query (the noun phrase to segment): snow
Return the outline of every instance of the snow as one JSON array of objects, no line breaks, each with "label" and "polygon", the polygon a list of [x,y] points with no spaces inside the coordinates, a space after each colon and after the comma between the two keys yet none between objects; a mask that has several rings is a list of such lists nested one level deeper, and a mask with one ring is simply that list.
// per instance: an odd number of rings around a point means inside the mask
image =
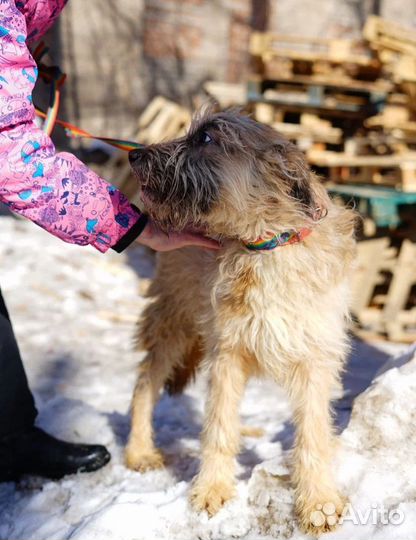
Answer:
[{"label": "snow", "polygon": [[[4,216],[0,218],[0,282],[11,313],[30,381],[40,411],[39,424],[52,433],[68,440],[106,444],[114,457],[109,465],[95,474],[69,476],[58,482],[27,477],[18,484],[0,484],[0,540],[152,540],[299,539],[306,538],[297,528],[293,513],[293,493],[290,483],[290,446],[293,436],[288,403],[281,390],[269,381],[251,381],[240,409],[244,423],[264,428],[266,435],[257,439],[246,437],[238,461],[238,497],[212,518],[194,513],[188,506],[187,491],[199,464],[199,443],[205,382],[202,377],[180,397],[163,396],[157,408],[155,418],[157,441],[166,455],[168,464],[165,470],[140,474],[127,470],[123,463],[123,449],[129,429],[129,403],[135,378],[135,368],[141,357],[132,347],[135,320],[145,304],[142,294],[152,273],[154,261],[152,254],[138,246],[121,256],[114,253],[100,254],[92,249],[66,245],[29,223]],[[345,379],[345,394],[337,403],[337,424],[343,431],[336,469],[342,492],[348,496],[352,509],[339,529],[328,535],[328,539],[413,539],[416,521],[416,370],[415,347],[355,342]],[[381,523],[388,512],[392,518],[405,516],[401,524]]]}]

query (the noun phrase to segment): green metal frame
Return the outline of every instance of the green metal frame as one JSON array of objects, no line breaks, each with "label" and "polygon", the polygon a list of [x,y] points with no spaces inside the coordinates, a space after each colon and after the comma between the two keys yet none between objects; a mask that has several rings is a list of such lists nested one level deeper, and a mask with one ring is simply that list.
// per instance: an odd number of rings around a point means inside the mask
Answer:
[{"label": "green metal frame", "polygon": [[395,189],[381,186],[344,184],[346,185],[334,184],[326,184],[329,194],[338,195],[345,201],[353,199],[357,201],[357,208],[359,212],[372,218],[378,227],[386,227],[395,228],[401,223],[399,211],[399,206],[406,205],[416,205],[416,193],[412,192],[407,193],[399,191]]}]

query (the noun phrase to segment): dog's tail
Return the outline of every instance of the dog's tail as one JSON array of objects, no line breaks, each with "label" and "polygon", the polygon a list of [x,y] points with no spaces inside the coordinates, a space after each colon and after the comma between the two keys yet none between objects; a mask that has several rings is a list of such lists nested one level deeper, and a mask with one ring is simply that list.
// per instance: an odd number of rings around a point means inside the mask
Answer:
[{"label": "dog's tail", "polygon": [[198,338],[187,356],[185,356],[182,363],[175,366],[170,376],[165,384],[165,388],[169,395],[175,395],[183,392],[187,385],[194,380],[202,359],[203,357],[202,339]]}]

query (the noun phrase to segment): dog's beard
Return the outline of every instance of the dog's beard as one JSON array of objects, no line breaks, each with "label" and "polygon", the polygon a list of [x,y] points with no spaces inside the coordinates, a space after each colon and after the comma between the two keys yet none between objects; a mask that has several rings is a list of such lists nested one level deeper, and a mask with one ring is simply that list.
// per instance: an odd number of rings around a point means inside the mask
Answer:
[{"label": "dog's beard", "polygon": [[188,208],[183,204],[176,204],[163,200],[162,196],[146,187],[140,188],[140,198],[142,202],[142,206],[144,211],[159,227],[163,231],[168,234],[171,232],[179,232],[185,229],[198,230],[205,230],[204,217],[201,213],[192,208]]},{"label": "dog's beard", "polygon": [[135,174],[139,181],[140,187],[140,196],[146,212],[165,232],[178,231],[185,229],[206,230],[207,217],[211,209],[217,200],[219,188],[216,179],[207,171],[196,174],[195,170],[177,169],[170,175],[164,171],[160,174],[152,168],[151,162],[148,164],[146,176],[140,169],[135,169]]},{"label": "dog's beard", "polygon": [[164,205],[153,205],[145,204],[145,211],[160,228],[163,231],[168,234],[171,232],[179,232],[185,229],[194,228],[198,227],[200,221],[193,216],[189,216],[182,211],[184,210],[173,209]]}]

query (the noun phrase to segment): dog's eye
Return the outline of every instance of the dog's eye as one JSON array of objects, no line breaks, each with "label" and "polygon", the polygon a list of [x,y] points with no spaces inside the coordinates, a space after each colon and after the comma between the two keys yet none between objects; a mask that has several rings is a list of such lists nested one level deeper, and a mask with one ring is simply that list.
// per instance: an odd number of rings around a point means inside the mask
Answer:
[{"label": "dog's eye", "polygon": [[213,140],[211,136],[207,132],[203,132],[201,135],[201,142],[205,144],[208,144],[212,142]]}]

